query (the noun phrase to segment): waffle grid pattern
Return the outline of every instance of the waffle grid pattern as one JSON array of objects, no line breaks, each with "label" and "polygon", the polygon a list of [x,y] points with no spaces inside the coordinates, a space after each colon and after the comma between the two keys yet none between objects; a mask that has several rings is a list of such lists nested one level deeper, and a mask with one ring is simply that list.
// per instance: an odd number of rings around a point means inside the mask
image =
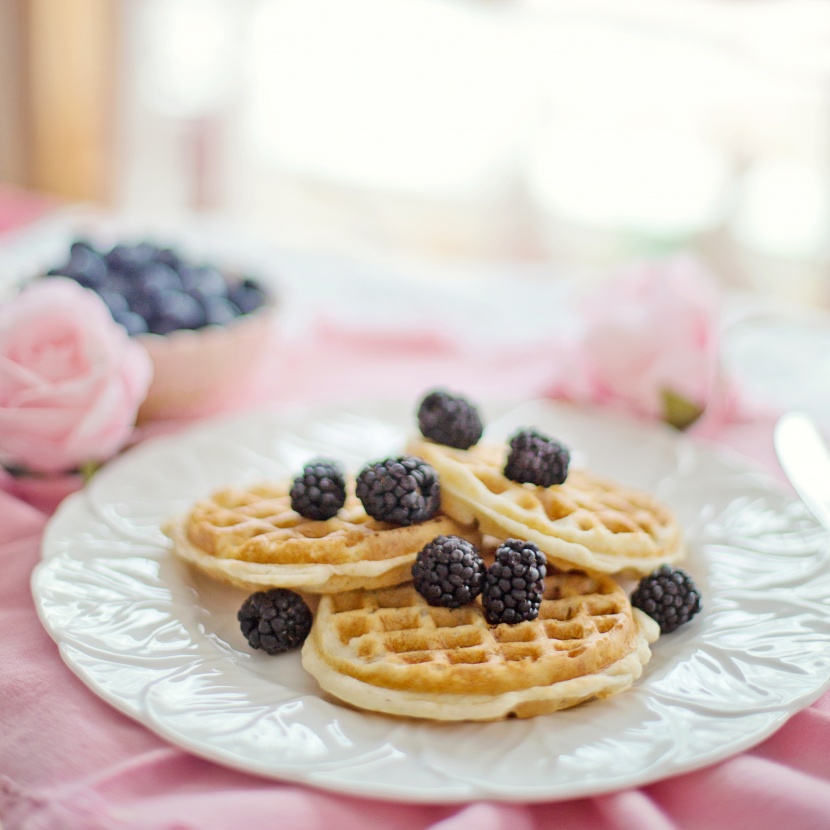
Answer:
[{"label": "waffle grid pattern", "polygon": [[[288,485],[259,485],[246,490],[232,489],[221,491],[197,504],[191,514],[189,536],[194,543],[212,555],[278,563],[292,563],[307,561],[305,556],[281,544],[295,540],[341,539],[347,551],[368,532],[383,530],[387,525],[375,521],[366,514],[357,498],[352,493],[336,516],[323,522],[306,519],[291,509]],[[265,534],[268,538],[267,543],[245,547],[245,542]]]},{"label": "waffle grid pattern", "polygon": [[644,491],[619,485],[583,470],[572,470],[563,484],[545,488],[511,481],[503,475],[506,447],[494,444],[481,444],[467,451],[460,451],[423,441],[413,441],[408,448],[423,457],[440,472],[444,496],[443,509],[460,521],[477,520],[482,532],[496,536],[523,538],[535,542],[554,563],[607,572],[629,571],[648,574],[656,563],[680,561],[684,554],[679,526],[671,510]]},{"label": "waffle grid pattern", "polygon": [[570,472],[566,487],[525,489],[516,486],[490,467],[471,465],[472,472],[490,493],[510,501],[521,511],[538,517],[529,522],[541,528],[550,522],[568,525],[580,531],[589,532],[603,527],[612,534],[642,533],[653,539],[658,538],[673,521],[671,515],[646,494],[630,489],[624,489],[579,471]]},{"label": "waffle grid pattern", "polygon": [[331,593],[362,588],[373,589],[400,584],[411,578],[411,567],[419,550],[438,535],[459,535],[478,545],[481,536],[473,526],[464,526],[442,513],[428,521],[400,527],[370,518],[352,491],[337,516],[321,521],[304,518],[291,509],[289,483],[264,483],[248,488],[226,488],[196,503],[187,515],[168,521],[164,528],[178,556],[214,578],[252,591],[270,587],[284,587],[316,593]]},{"label": "waffle grid pattern", "polygon": [[604,667],[629,652],[634,628],[628,603],[618,586],[606,578],[575,573],[550,577],[538,619],[513,625],[488,626],[478,602],[455,610],[430,606],[409,585],[375,592],[348,593],[330,597],[327,619],[320,622],[333,632],[326,651],[338,652],[347,674],[393,688],[430,691],[437,682],[445,693],[501,692],[559,681]]}]

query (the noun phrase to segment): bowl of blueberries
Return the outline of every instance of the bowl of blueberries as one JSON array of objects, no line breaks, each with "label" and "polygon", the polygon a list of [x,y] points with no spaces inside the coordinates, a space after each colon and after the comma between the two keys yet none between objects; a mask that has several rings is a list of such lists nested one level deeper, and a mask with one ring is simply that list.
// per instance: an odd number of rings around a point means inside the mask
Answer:
[{"label": "bowl of blueberries", "polygon": [[71,278],[100,296],[117,322],[146,347],[154,366],[154,379],[138,416],[139,422],[155,419],[192,417],[218,411],[243,396],[262,370],[277,337],[276,319],[277,305],[275,295],[258,279],[186,257],[175,249],[144,241],[101,246],[83,238],[72,241],[65,261],[50,269],[44,277],[58,275]]}]

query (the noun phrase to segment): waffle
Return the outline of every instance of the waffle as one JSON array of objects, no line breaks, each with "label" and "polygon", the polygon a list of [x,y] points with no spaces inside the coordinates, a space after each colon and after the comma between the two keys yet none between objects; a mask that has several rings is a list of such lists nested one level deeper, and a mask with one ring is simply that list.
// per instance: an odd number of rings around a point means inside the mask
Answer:
[{"label": "waffle", "polygon": [[394,585],[411,579],[411,567],[419,550],[438,535],[460,535],[477,544],[481,539],[475,530],[441,514],[431,520],[405,527],[377,521],[369,517],[352,491],[337,516],[325,521],[307,520],[291,509],[290,483],[267,483],[245,489],[228,488],[196,503],[189,513],[166,524],[163,531],[172,539],[174,552],[184,560],[214,578],[251,591],[281,586],[315,594]]},{"label": "waffle", "polygon": [[325,692],[355,707],[400,716],[450,721],[460,720],[489,721],[511,716],[530,717],[570,707],[594,697],[601,698],[626,690],[639,677],[650,656],[649,644],[660,634],[656,623],[630,604],[623,590],[609,575],[573,572],[548,574],[538,619],[511,625],[488,626],[479,601],[456,609],[429,606],[410,584],[380,590],[350,592],[322,597],[310,635],[303,646],[302,662]]},{"label": "waffle", "polygon": [[508,451],[506,445],[480,444],[468,450],[457,450],[420,439],[410,441],[409,450],[423,458],[439,472],[442,491],[442,511],[463,523],[477,522],[481,532],[503,538],[514,537],[534,542],[554,565],[636,576],[647,574],[660,564],[677,562],[683,558],[684,552],[679,526],[670,510],[646,492],[622,486],[582,470],[572,470],[563,484],[545,487],[511,481],[502,474]]}]

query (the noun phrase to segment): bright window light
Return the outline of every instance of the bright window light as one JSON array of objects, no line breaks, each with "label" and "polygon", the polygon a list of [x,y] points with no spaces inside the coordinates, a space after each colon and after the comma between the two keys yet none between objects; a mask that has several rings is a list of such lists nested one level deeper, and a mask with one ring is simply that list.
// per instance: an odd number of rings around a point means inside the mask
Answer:
[{"label": "bright window light", "polygon": [[610,134],[570,129],[550,136],[541,142],[531,179],[536,197],[546,209],[562,218],[608,229],[617,229],[664,238],[682,237],[712,226],[720,218],[728,171],[716,148],[690,136],[663,131],[644,134],[619,128]]},{"label": "bright window light", "polygon": [[421,0],[265,0],[251,22],[249,60],[249,136],[261,157],[282,169],[362,187],[452,197],[487,191],[505,174],[515,154],[517,143],[528,126],[532,95],[527,58],[507,16],[482,13],[482,7]]},{"label": "bright window light", "polygon": [[786,160],[771,160],[759,163],[746,173],[743,180],[735,224],[736,235],[747,247],[757,252],[788,258],[812,258],[830,253],[830,240],[827,235],[830,224],[830,192],[827,174],[812,165]]},{"label": "bright window light", "polygon": [[195,117],[209,112],[227,99],[238,76],[236,69],[238,44],[239,12],[232,0],[149,0],[144,12],[142,37],[138,46],[140,82],[145,94],[156,109],[179,118]]},{"label": "bright window light", "polygon": [[543,207],[554,215],[595,226],[672,238],[694,234],[717,223],[722,217],[723,199],[729,180],[728,163],[722,149],[706,134],[716,110],[723,109],[724,88],[732,79],[729,63],[716,52],[672,38],[659,40],[645,33],[617,27],[572,21],[559,25],[549,24],[537,40],[547,46],[540,62],[549,114],[534,139],[528,177],[534,194]]}]

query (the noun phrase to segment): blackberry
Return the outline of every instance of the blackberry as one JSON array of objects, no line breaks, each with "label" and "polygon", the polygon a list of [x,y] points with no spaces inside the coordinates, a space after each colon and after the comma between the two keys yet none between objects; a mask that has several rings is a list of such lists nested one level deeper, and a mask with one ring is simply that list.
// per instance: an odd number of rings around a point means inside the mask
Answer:
[{"label": "blackberry", "polygon": [[328,459],[320,458],[311,461],[303,468],[303,472],[294,479],[290,492],[291,508],[306,518],[314,520],[326,520],[333,517],[344,504],[346,497],[346,485],[343,472],[337,462]]},{"label": "blackberry", "polygon": [[502,623],[512,624],[535,619],[538,615],[544,589],[544,579],[546,572],[546,558],[534,543],[515,539],[508,539],[496,550],[494,563],[488,569],[482,596],[482,602],[486,620],[491,625]]},{"label": "blackberry", "polygon": [[246,599],[237,614],[242,632],[253,649],[261,649],[270,655],[276,655],[299,647],[307,637],[312,625],[312,613],[302,597],[289,589],[275,588],[267,591],[256,592]]},{"label": "blackberry", "polygon": [[670,633],[689,620],[701,610],[701,597],[691,577],[682,569],[674,569],[667,565],[663,565],[652,573],[640,580],[637,588],[631,596],[631,604],[658,622],[662,634]]},{"label": "blackberry", "polygon": [[529,483],[545,487],[563,483],[567,477],[570,460],[570,453],[563,445],[534,429],[522,429],[510,441],[510,450],[504,472],[507,478],[520,483]]},{"label": "blackberry", "polygon": [[402,525],[409,525],[433,518],[440,510],[440,490],[437,472],[420,458],[413,456],[399,456],[367,465],[358,475],[356,483],[356,493],[368,515],[377,520]]},{"label": "blackberry", "polygon": [[486,573],[486,567],[479,551],[472,543],[460,537],[440,535],[427,544],[418,554],[412,569],[415,589],[426,599],[429,605],[456,608],[470,602],[481,593]]},{"label": "blackberry", "polygon": [[467,449],[477,443],[481,437],[483,430],[482,422],[476,407],[463,397],[453,395],[443,390],[434,390],[426,395],[421,402],[417,414],[420,431],[423,436],[440,444],[460,449]]}]

